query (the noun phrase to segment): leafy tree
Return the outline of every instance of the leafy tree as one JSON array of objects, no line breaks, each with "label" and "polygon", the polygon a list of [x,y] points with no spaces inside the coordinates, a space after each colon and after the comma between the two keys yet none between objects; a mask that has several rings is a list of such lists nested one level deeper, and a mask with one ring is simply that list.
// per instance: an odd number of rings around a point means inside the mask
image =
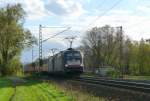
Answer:
[{"label": "leafy tree", "polygon": [[130,47],[130,54],[129,61],[130,59],[129,66],[129,73],[133,75],[138,75],[139,73],[138,59],[138,49],[139,45],[138,42],[134,41],[134,43],[133,41]]},{"label": "leafy tree", "polygon": [[105,26],[104,26],[100,28],[94,28],[90,31],[87,32],[85,37],[84,38],[82,42],[83,43],[82,47],[85,54],[86,52],[85,61],[91,61],[89,62],[85,62],[89,64],[90,62],[90,66],[95,67],[101,67],[105,65],[105,66],[107,65],[112,66],[116,66],[117,68],[117,63],[119,62],[116,62],[118,54],[116,54],[116,49],[118,53],[118,49],[116,40],[117,34],[115,31],[115,28],[111,27],[107,25]]},{"label": "leafy tree", "polygon": [[123,55],[124,69],[124,73],[128,74],[129,72],[130,61],[132,60],[130,60],[131,56],[131,50],[132,44],[131,40],[127,37],[127,38],[124,43],[123,51]]},{"label": "leafy tree", "polygon": [[25,13],[20,4],[16,4],[18,5],[11,5],[13,6],[7,5],[7,7],[1,8],[0,9],[0,42],[0,72],[3,76],[4,75],[8,74],[9,69],[9,65],[10,61],[14,59],[15,57],[19,56],[21,52],[25,47],[29,47],[33,42],[35,39],[31,34],[29,30],[24,29],[24,27],[23,26]]},{"label": "leafy tree", "polygon": [[147,45],[144,39],[141,39],[139,46],[138,60],[139,68],[139,73],[142,74],[148,74],[150,70],[150,54],[149,56],[150,51],[149,48],[150,48],[148,44]]}]

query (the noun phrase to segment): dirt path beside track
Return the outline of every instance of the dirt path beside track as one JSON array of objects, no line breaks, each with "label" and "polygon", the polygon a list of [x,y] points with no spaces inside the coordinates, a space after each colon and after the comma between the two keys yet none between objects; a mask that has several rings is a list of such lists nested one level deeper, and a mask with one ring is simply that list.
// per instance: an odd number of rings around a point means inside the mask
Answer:
[{"label": "dirt path beside track", "polygon": [[16,86],[26,82],[25,80],[18,77],[17,77],[13,76],[15,77],[10,77],[8,78],[12,81],[14,89],[14,92],[10,98],[9,101],[12,101],[14,97],[16,94]]}]

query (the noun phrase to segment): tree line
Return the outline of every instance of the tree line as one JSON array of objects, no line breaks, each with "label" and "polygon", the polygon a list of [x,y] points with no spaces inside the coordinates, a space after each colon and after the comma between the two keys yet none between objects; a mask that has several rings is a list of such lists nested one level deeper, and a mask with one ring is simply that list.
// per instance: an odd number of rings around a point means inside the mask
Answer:
[{"label": "tree line", "polygon": [[107,67],[105,66],[110,66],[118,70],[122,73],[124,74],[141,75],[150,75],[150,43],[147,41],[143,39],[142,39],[139,41],[134,41],[124,34],[122,27],[112,27],[108,25],[101,27],[97,28],[97,27],[91,29],[91,30],[86,33],[82,41],[82,45],[80,47],[84,54],[84,58],[85,68],[88,69],[93,70],[93,72],[96,68]]}]

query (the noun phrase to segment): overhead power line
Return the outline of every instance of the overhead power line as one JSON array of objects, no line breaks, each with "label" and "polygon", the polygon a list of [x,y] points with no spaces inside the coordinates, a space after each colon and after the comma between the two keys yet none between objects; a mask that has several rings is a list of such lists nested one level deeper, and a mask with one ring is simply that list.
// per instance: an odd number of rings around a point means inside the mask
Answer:
[{"label": "overhead power line", "polygon": [[64,27],[66,26],[42,26],[42,28],[66,28],[68,26]]},{"label": "overhead power line", "polygon": [[[42,57],[42,50],[43,52],[42,48],[43,42],[47,41],[48,39],[53,38],[58,35],[70,29],[70,27],[69,27],[66,29],[58,33],[57,33],[54,35],[44,40],[42,38],[42,28],[53,28],[51,27],[39,25],[39,71],[40,71],[43,64]],[[58,28],[58,27],[54,27],[57,28]],[[63,27],[61,27],[61,28],[62,28]],[[60,27],[59,27],[59,28],[60,28]]]},{"label": "overhead power line", "polygon": [[101,7],[104,3],[106,0],[103,0],[99,5],[98,3],[98,7]]},{"label": "overhead power line", "polygon": [[89,27],[98,20],[111,10],[117,6],[122,0],[119,0],[115,3],[109,8],[97,17],[92,21],[91,22],[87,27],[88,30],[88,26]]},{"label": "overhead power line", "polygon": [[144,19],[140,21],[139,21],[136,23],[130,25],[124,28],[124,29],[131,28],[129,29],[134,28],[138,26],[143,23],[148,22],[149,22],[149,18],[145,18],[147,19]]},{"label": "overhead power line", "polygon": [[54,34],[54,35],[42,41],[43,42],[44,42],[50,39],[55,37],[60,34],[72,28],[70,27],[68,27],[68,28],[64,30]]}]

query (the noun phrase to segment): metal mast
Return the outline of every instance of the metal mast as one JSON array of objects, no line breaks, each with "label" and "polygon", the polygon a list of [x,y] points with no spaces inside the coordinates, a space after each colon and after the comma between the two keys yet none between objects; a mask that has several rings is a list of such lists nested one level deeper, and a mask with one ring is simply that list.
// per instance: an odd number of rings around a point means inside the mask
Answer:
[{"label": "metal mast", "polygon": [[42,66],[42,25],[39,25],[39,71]]},{"label": "metal mast", "polygon": [[41,70],[41,68],[43,64],[42,55],[42,43],[46,41],[51,38],[53,38],[58,35],[70,29],[70,27],[69,27],[66,29],[58,33],[57,33],[53,36],[44,40],[42,40],[42,28],[66,28],[64,27],[48,27],[40,25],[39,26],[39,73]]}]

